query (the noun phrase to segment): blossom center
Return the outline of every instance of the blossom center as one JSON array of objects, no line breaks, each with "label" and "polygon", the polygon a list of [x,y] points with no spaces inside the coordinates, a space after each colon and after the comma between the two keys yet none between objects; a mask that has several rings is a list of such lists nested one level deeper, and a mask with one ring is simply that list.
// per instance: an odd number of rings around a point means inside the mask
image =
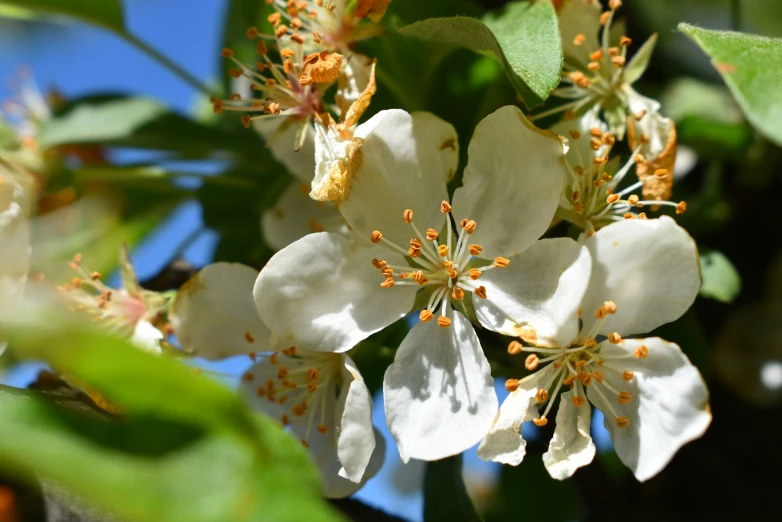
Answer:
[{"label": "blossom center", "polygon": [[406,266],[389,265],[386,261],[375,258],[372,263],[386,279],[380,285],[384,288],[391,288],[398,285],[417,285],[423,287],[431,287],[431,294],[426,307],[420,312],[419,317],[422,322],[430,322],[439,311],[438,324],[442,327],[448,327],[452,323],[449,314],[451,301],[459,302],[465,298],[465,292],[470,292],[482,299],[487,298],[486,288],[477,282],[485,271],[508,266],[509,260],[498,256],[491,265],[470,267],[470,261],[481,254],[483,249],[480,245],[469,242],[469,236],[477,229],[477,222],[464,218],[458,225],[459,231],[457,235],[453,234],[456,224],[451,212],[453,207],[446,201],[442,201],[440,208],[441,212],[447,215],[445,238],[432,228],[427,229],[424,235],[414,222],[412,209],[405,210],[402,217],[403,221],[411,226],[414,236],[410,241],[407,250],[384,237],[381,231],[374,231],[370,238],[373,243],[382,242],[392,249],[403,254],[410,265]]},{"label": "blossom center", "polygon": [[[616,304],[612,301],[607,301],[594,312],[596,321],[588,330],[582,330],[574,343],[567,347],[548,347],[526,346],[517,341],[512,341],[507,349],[510,354],[515,355],[525,352],[529,353],[525,360],[525,368],[535,372],[520,380],[514,379],[506,380],[506,388],[510,391],[514,391],[526,381],[535,380],[537,384],[536,403],[541,404],[548,402],[542,415],[533,421],[538,427],[548,424],[548,416],[557,395],[563,385],[569,387],[573,394],[571,400],[575,407],[582,407],[586,402],[585,388],[591,386],[609,410],[603,414],[612,414],[618,427],[623,428],[630,424],[628,417],[618,414],[613,402],[623,405],[633,401],[633,395],[628,391],[619,389],[606,380],[606,372],[614,372],[621,377],[623,382],[632,382],[635,373],[622,368],[622,359],[635,358],[642,359],[648,355],[648,349],[643,345],[637,348],[633,354],[602,354],[601,345],[594,339],[606,318],[616,312]],[[608,341],[614,345],[622,342],[621,336],[615,332],[608,336]],[[549,363],[554,368],[552,372],[548,367]]]}]

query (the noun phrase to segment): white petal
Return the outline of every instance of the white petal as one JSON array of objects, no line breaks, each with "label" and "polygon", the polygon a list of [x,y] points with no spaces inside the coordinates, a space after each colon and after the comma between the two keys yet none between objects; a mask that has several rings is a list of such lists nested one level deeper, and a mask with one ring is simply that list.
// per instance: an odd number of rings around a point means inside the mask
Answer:
[{"label": "white petal", "polygon": [[[601,12],[600,3],[587,0],[566,0],[558,15],[563,51],[567,61],[585,68],[590,61],[589,54],[597,49],[600,45],[597,38],[600,27],[600,18]],[[574,45],[574,38],[581,33],[586,38],[582,45]]]},{"label": "white petal", "polygon": [[160,354],[162,351],[159,343],[164,339],[163,333],[149,322],[141,319],[136,326],[131,341],[134,345],[143,350],[155,354]]},{"label": "white petal", "polygon": [[460,453],[480,441],[491,426],[498,404],[489,365],[471,324],[461,313],[454,311],[451,326],[440,328],[436,321],[415,324],[398,349],[395,359],[386,372],[384,380],[384,396],[387,422],[396,442],[402,459],[405,463],[411,458],[432,461]]},{"label": "white petal", "polygon": [[[458,167],[459,159],[459,149],[458,136],[455,129],[451,124],[428,112],[419,111],[411,114],[413,120],[415,137],[419,151],[419,159],[423,172],[442,173],[446,182],[453,178]],[[438,156],[422,152],[429,151],[433,149],[438,151]]]},{"label": "white petal", "polygon": [[[619,429],[603,398],[593,389],[595,382],[588,389],[589,399],[605,413],[605,425],[610,433],[618,456],[633,472],[639,481],[644,481],[652,477],[664,468],[681,446],[701,436],[711,422],[708,391],[701,375],[676,344],[667,342],[659,338],[641,339],[626,339],[619,345],[613,345],[606,341],[601,346],[601,356],[632,354],[639,347],[643,345],[648,349],[648,356],[642,360],[634,357],[607,362],[604,368],[607,381],[619,391],[629,391],[632,395],[632,400],[624,405],[617,403],[616,396],[604,387],[600,387],[617,415],[627,416],[630,425]],[[619,373],[605,368],[609,364],[623,370],[635,372],[633,378],[628,382],[624,381]]]},{"label": "white petal", "polygon": [[254,295],[257,308],[262,319],[285,343],[309,350],[333,352],[344,352],[373,333],[404,317],[410,310],[415,299],[416,287],[399,285],[393,288],[380,288],[384,278],[371,263],[372,258],[384,259],[390,264],[403,264],[402,258],[382,246],[355,242],[337,234],[323,232],[306,236],[277,253],[262,270],[255,284]]},{"label": "white petal", "polygon": [[615,301],[617,308],[616,314],[608,316],[600,329],[601,334],[617,332],[624,336],[648,332],[661,325],[678,319],[694,302],[700,286],[698,252],[694,241],[684,229],[678,226],[674,220],[664,215],[658,219],[644,220],[623,220],[603,228],[585,242],[592,257],[592,276],[583,304],[584,329],[588,329],[595,320],[594,311],[607,300]]},{"label": "white petal", "polygon": [[363,476],[359,483],[354,482],[343,477],[339,473],[341,470],[341,465],[336,455],[321,464],[321,460],[317,461],[323,477],[324,485],[324,495],[328,498],[342,498],[350,496],[361,488],[365,482],[376,475],[380,470],[384,462],[385,456],[385,442],[381,433],[376,429],[374,429],[374,438],[378,443],[372,454]]},{"label": "white petal", "polygon": [[170,312],[170,319],[178,339],[184,350],[208,359],[217,359],[235,355],[268,350],[271,333],[259,317],[252,296],[252,291],[258,273],[255,269],[237,263],[215,263],[204,268],[180,289]]},{"label": "white petal", "polygon": [[526,442],[521,435],[521,423],[539,418],[539,414],[535,399],[540,382],[548,378],[553,368],[550,364],[525,381],[521,381],[518,389],[508,395],[496,415],[492,426],[479,445],[477,452],[480,458],[514,466],[521,463],[526,453]]},{"label": "white petal", "polygon": [[[253,127],[264,139],[268,148],[276,159],[285,166],[290,174],[303,182],[310,183],[315,173],[315,140],[313,127],[309,125],[306,139],[300,150],[295,150],[299,122],[294,119],[281,116],[273,118],[266,118],[253,121]],[[283,125],[288,126],[279,132]]]},{"label": "white petal", "polygon": [[[578,468],[585,466],[592,462],[596,452],[595,446],[590,435],[591,411],[588,401],[581,407],[575,407],[572,402],[573,392],[569,391],[560,395],[560,401],[556,419],[556,427],[547,452],[543,454],[544,465],[553,479],[563,480],[572,476]],[[583,389],[579,386],[581,393],[583,398]]]},{"label": "white petal", "polygon": [[414,235],[411,226],[403,221],[402,217],[405,210],[410,209],[414,211],[414,220],[420,230],[424,231],[428,228],[441,230],[445,217],[440,211],[440,202],[448,199],[444,175],[441,169],[429,170],[436,166],[442,166],[440,143],[436,147],[428,140],[418,141],[415,131],[418,120],[402,110],[387,110],[379,113],[356,129],[355,136],[360,144],[354,152],[346,178],[345,198],[340,205],[340,210],[350,226],[362,238],[369,238],[374,230],[380,230],[384,236],[399,245],[405,246]]},{"label": "white petal", "polygon": [[356,483],[360,483],[375,447],[375,438],[371,415],[372,407],[372,401],[370,393],[364,381],[355,364],[349,357],[345,356],[343,376],[343,385],[337,404],[336,414],[340,421],[340,429],[337,444],[337,454],[341,467],[338,473],[341,477],[346,478]]},{"label": "white petal", "polygon": [[264,212],[262,219],[262,230],[265,241],[276,250],[280,250],[299,239],[311,233],[325,231],[346,234],[347,228],[344,220],[333,203],[315,201],[308,196],[311,185],[292,182],[273,207]]},{"label": "white petal", "polygon": [[490,270],[484,273],[478,282],[486,288],[487,299],[474,298],[473,302],[478,320],[486,328],[510,336],[520,336],[528,339],[533,332],[538,346],[567,346],[578,334],[578,310],[589,281],[591,261],[588,249],[568,238],[556,238],[537,241],[521,254],[512,257],[507,268]]},{"label": "white petal", "polygon": [[469,241],[483,246],[485,258],[509,257],[526,249],[546,231],[552,220],[558,204],[565,176],[563,143],[554,133],[537,129],[516,106],[505,106],[483,119],[478,125],[469,146],[469,160],[464,173],[463,186],[455,191],[453,202],[454,217],[458,223],[464,218],[475,220],[478,226]]}]

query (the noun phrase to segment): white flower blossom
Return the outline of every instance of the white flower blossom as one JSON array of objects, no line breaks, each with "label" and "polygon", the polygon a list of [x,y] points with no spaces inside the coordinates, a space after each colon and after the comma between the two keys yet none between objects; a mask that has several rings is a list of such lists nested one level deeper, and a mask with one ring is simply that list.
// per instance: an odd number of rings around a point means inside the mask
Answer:
[{"label": "white flower blossom", "polygon": [[258,272],[241,264],[215,263],[203,269],[181,289],[171,310],[170,317],[175,332],[184,350],[209,359],[218,359],[247,353],[255,363],[241,378],[240,390],[252,406],[279,420],[309,449],[323,476],[326,497],[342,497],[350,495],[379,470],[384,454],[383,447],[376,448],[376,437],[371,418],[372,401],[369,391],[353,361],[345,354],[308,351],[297,347],[274,335],[259,316],[251,294]]},{"label": "white flower blossom", "polygon": [[[291,344],[314,351],[342,352],[409,313],[420,290],[426,304],[419,314],[421,321],[407,334],[384,378],[387,421],[404,462],[411,458],[433,460],[459,453],[478,442],[488,429],[498,406],[490,370],[464,306],[471,301],[480,324],[490,329],[514,335],[530,330],[531,323],[540,338],[550,342],[572,333],[560,329],[561,319],[578,306],[568,295],[578,287],[569,284],[572,267],[588,260],[574,241],[565,238],[537,241],[552,221],[564,178],[562,143],[554,134],[536,129],[516,107],[505,107],[481,121],[472,139],[463,183],[449,204],[446,183],[456,170],[458,160],[457,135],[450,125],[427,113],[409,114],[400,110],[383,111],[363,124],[338,148],[326,140],[322,144],[327,174],[313,181],[313,194],[336,201],[355,237],[326,233],[308,235],[276,254],[261,272],[254,291],[261,318]],[[533,267],[541,267],[546,276],[533,281],[523,274]],[[525,313],[535,316],[525,322],[518,319]]]},{"label": "white flower blossom", "polygon": [[[524,367],[535,372],[522,379],[509,379],[505,385],[511,393],[501,407],[493,426],[480,445],[478,452],[482,458],[513,465],[519,464],[525,455],[525,443],[520,434],[522,422],[532,421],[539,426],[546,425],[559,391],[568,386],[568,391],[560,395],[555,431],[548,450],[543,456],[544,464],[553,478],[565,479],[593,459],[595,452],[589,430],[591,413],[589,402],[602,411],[618,456],[640,481],[647,480],[663,469],[682,445],[701,436],[711,422],[707,389],[701,376],[677,345],[656,337],[633,339],[623,337],[644,333],[680,317],[694,301],[700,285],[697,250],[694,241],[670,218],[664,216],[655,220],[620,221],[603,228],[587,240],[583,249],[588,251],[592,262],[577,266],[578,276],[590,284],[574,292],[581,307],[566,320],[576,329],[580,316],[582,325],[577,334],[561,343],[543,345],[527,337],[528,346],[514,340],[507,350],[512,354],[528,353]],[[527,275],[534,278],[538,271],[532,270]],[[547,403],[542,413],[537,409]]]},{"label": "white flower blossom", "polygon": [[554,90],[552,94],[572,101],[536,115],[536,119],[552,114],[565,112],[565,118],[571,120],[581,113],[590,121],[598,118],[606,123],[610,132],[620,141],[627,135],[630,148],[654,165],[649,169],[663,168],[672,172],[676,153],[676,129],[673,121],[660,115],[660,103],[639,94],[632,87],[646,69],[656,41],[656,34],[643,44],[631,59],[627,60],[627,49],[632,43],[630,38],[621,35],[615,43],[611,25],[616,12],[623,2],[619,0],[609,0],[609,10],[601,14],[600,2],[595,0],[566,0],[559,14],[560,27],[565,58],[565,69],[562,74],[562,86]]}]

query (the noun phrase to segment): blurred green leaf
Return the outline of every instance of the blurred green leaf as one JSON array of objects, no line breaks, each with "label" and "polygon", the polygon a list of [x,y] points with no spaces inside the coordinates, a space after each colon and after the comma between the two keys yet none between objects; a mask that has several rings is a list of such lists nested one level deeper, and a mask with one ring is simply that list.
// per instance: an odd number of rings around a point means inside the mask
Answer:
[{"label": "blurred green leaf", "polygon": [[752,124],[756,126],[760,132],[778,144],[782,146],[782,91],[778,88],[782,80],[782,39],[777,39],[727,31],[716,31],[703,29],[687,24],[680,24],[678,28],[696,42],[711,59],[713,65],[721,75]]},{"label": "blurred green leaf", "polygon": [[730,303],[734,301],[741,289],[741,277],[729,259],[723,253],[716,251],[701,252],[700,261],[702,283],[700,291],[701,296],[714,299],[726,303]]},{"label": "blurred green leaf", "polygon": [[0,6],[4,4],[21,8],[28,11],[36,11],[69,16],[93,24],[101,26],[119,32],[124,32],[124,18],[121,0],[0,0]]},{"label": "blurred green leaf", "polygon": [[88,505],[102,508],[123,519],[163,522],[283,521],[316,520],[340,520],[317,495],[312,478],[313,470],[297,443],[279,429],[274,441],[276,462],[264,462],[245,444],[226,434],[204,432],[190,425],[148,416],[110,420],[78,415],[43,400],[36,394],[3,387],[0,391],[0,413],[3,419],[3,428],[0,432],[0,460],[4,469],[31,480],[38,477],[54,481],[57,485],[75,493]]},{"label": "blurred green leaf", "polygon": [[528,108],[533,108],[543,103],[551,91],[559,82],[563,59],[556,13],[549,0],[536,2],[511,2],[502,12],[489,14],[481,21],[466,17],[458,17],[429,19],[414,23],[400,30],[401,34],[425,40],[461,46],[492,57],[502,65],[508,77]]},{"label": "blurred green leaf", "polygon": [[430,522],[449,521],[447,522],[478,521],[482,520],[475,509],[465,487],[462,477],[462,459],[461,454],[441,460],[427,463],[424,481],[424,522]]}]

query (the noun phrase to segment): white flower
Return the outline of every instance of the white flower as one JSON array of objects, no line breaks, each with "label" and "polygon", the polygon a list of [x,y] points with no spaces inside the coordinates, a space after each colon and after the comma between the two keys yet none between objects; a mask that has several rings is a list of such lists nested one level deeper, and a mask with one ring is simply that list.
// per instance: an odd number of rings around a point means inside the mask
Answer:
[{"label": "white flower", "polygon": [[342,497],[350,495],[379,470],[384,453],[382,448],[375,448],[376,440],[371,418],[372,401],[369,391],[353,361],[343,354],[308,351],[287,343],[285,339],[277,339],[259,317],[251,294],[258,272],[241,264],[217,263],[203,269],[181,289],[169,315],[184,350],[212,360],[246,353],[256,362],[242,377],[240,389],[251,405],[282,422],[309,449],[324,478],[325,494],[330,497]]},{"label": "white flower", "polygon": [[611,40],[611,23],[622,1],[614,0],[609,1],[610,10],[600,14],[600,2],[590,0],[566,0],[559,14],[560,27],[565,57],[565,70],[562,76],[563,86],[554,90],[552,94],[572,101],[534,117],[538,118],[565,111],[565,118],[571,120],[580,112],[585,111],[589,119],[599,118],[607,123],[609,131],[619,140],[623,140],[627,130],[630,147],[652,164],[648,169],[652,171],[662,167],[672,172],[676,153],[676,133],[673,121],[660,115],[660,103],[639,94],[631,87],[645,71],[656,41],[656,34],[643,44],[630,61],[626,59],[627,49],[633,42],[625,36],[621,36],[616,47]]},{"label": "white flower", "polygon": [[82,254],[77,254],[69,265],[76,274],[69,283],[58,287],[69,302],[69,309],[76,313],[85,315],[105,329],[120,337],[126,338],[139,348],[156,354],[160,354],[164,335],[153,323],[160,323],[169,303],[169,296],[157,292],[145,290],[139,285],[134,269],[129,259],[127,249],[123,246],[120,253],[119,266],[122,283],[122,287],[116,289],[108,286],[101,281],[101,274],[86,268],[82,265]]},{"label": "white flower", "polygon": [[[501,407],[493,426],[482,442],[477,453],[484,459],[515,465],[523,460],[525,443],[520,435],[520,423],[531,420],[538,426],[545,425],[558,393],[566,385],[570,389],[560,397],[554,435],[543,461],[552,477],[563,480],[593,459],[596,450],[589,434],[590,416],[589,401],[602,411],[618,456],[640,481],[647,480],[663,469],[682,445],[702,435],[710,423],[708,392],[701,376],[677,345],[658,338],[628,339],[622,337],[643,333],[680,317],[694,301],[700,285],[697,250],[693,240],[671,219],[665,216],[655,220],[622,221],[603,228],[586,241],[584,249],[589,251],[592,262],[576,267],[579,277],[590,282],[586,291],[581,286],[578,299],[584,312],[580,333],[560,344],[525,346],[515,340],[509,347],[509,353],[531,352],[524,363],[528,370],[538,370],[521,380],[511,379],[505,383],[511,394]],[[567,320],[576,327],[579,317],[573,313]],[[542,415],[537,409],[548,401]],[[533,270],[527,275],[534,278],[537,272]]]},{"label": "white flower", "polygon": [[[478,442],[488,429],[498,406],[489,367],[476,335],[463,311],[470,300],[480,323],[491,330],[517,335],[534,327],[539,338],[549,341],[575,334],[560,329],[561,319],[578,306],[568,294],[579,291],[569,284],[572,267],[589,260],[570,239],[536,240],[550,225],[564,179],[562,143],[554,134],[535,129],[517,108],[507,106],[484,119],[477,127],[469,148],[470,161],[464,173],[464,186],[456,191],[450,206],[445,183],[455,172],[458,160],[457,137],[452,126],[429,114],[385,110],[358,127],[343,149],[332,149],[330,173],[313,183],[313,193],[334,199],[355,236],[353,240],[332,233],[309,234],[275,255],[261,272],[254,291],[261,317],[284,339],[298,347],[316,351],[341,352],[411,312],[418,291],[428,298],[419,319],[402,343],[384,381],[387,419],[403,459],[433,460],[459,453]],[[546,274],[534,281],[523,275],[536,266]],[[535,316],[519,321],[524,314]]]},{"label": "white flower", "polygon": [[[686,203],[682,201],[678,203],[667,201],[670,197],[673,183],[672,162],[653,163],[646,160],[637,152],[641,147],[636,148],[628,161],[620,167],[616,158],[609,158],[617,139],[593,113],[587,113],[582,117],[572,121],[565,120],[552,126],[552,131],[568,138],[570,146],[566,155],[567,177],[557,216],[578,226],[590,234],[604,226],[619,220],[637,218],[646,219],[646,212],[636,210],[650,206],[653,211],[660,206],[674,207],[678,215],[686,211]],[[622,183],[633,170],[637,181],[622,187]],[[659,157],[668,158],[667,151]]]},{"label": "white flower", "polygon": [[[22,297],[29,269],[31,248],[29,223],[30,181],[28,176],[12,164],[5,163],[4,157],[0,156],[0,308],[11,312]],[[6,344],[0,340],[0,354],[5,348]]]}]

